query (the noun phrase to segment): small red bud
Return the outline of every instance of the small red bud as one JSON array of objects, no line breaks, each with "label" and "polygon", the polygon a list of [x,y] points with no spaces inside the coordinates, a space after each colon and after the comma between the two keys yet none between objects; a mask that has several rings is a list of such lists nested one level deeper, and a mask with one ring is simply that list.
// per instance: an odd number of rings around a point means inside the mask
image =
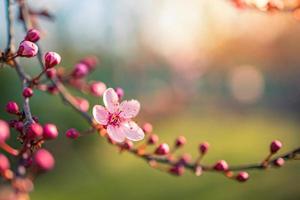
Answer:
[{"label": "small red bud", "polygon": [[131,150],[133,146],[134,145],[132,141],[126,140],[123,144],[123,148],[127,150]]},{"label": "small red bud", "polygon": [[46,139],[53,139],[57,138],[58,134],[58,132],[57,127],[53,124],[45,124],[43,128],[43,137]]},{"label": "small red bud", "polygon": [[149,137],[148,141],[146,142],[151,145],[156,144],[159,140],[159,139],[158,135],[154,134],[151,134]]},{"label": "small red bud", "polygon": [[178,148],[183,146],[183,144],[184,146],[186,142],[186,138],[183,136],[179,136],[176,140],[175,142],[175,146]]},{"label": "small red bud", "polygon": [[102,96],[104,92],[107,88],[105,84],[104,83],[99,81],[100,82],[95,82],[90,85],[90,91],[92,95],[97,96]]},{"label": "small red bud", "polygon": [[28,87],[24,88],[22,95],[23,93],[23,97],[28,98],[30,98],[33,94],[33,90],[31,88]]},{"label": "small red bud", "polygon": [[89,73],[89,69],[87,65],[82,63],[77,63],[74,68],[72,74],[73,77],[76,78],[82,78],[88,74]]},{"label": "small red bud", "polygon": [[76,129],[72,128],[70,130],[69,128],[66,132],[66,137],[71,138],[69,139],[74,139],[78,138],[80,134]]},{"label": "small red bud", "polygon": [[57,87],[54,85],[49,86],[47,87],[47,91],[51,94],[58,94],[58,92],[59,92]]},{"label": "small red bud", "polygon": [[43,171],[49,171],[49,170],[53,169],[54,165],[55,165],[55,161],[51,153],[48,151],[44,149],[40,149],[35,153],[34,158],[34,162],[39,169]]},{"label": "small red bud", "polygon": [[0,154],[0,173],[2,173],[8,169],[10,168],[10,163],[8,159],[4,154]]},{"label": "small red bud", "polygon": [[97,57],[93,56],[89,56],[87,57],[86,57],[81,60],[80,59],[80,63],[84,64],[88,67],[89,71],[93,70],[95,68],[98,61]]},{"label": "small red bud", "polygon": [[6,111],[11,114],[19,114],[19,107],[17,103],[12,101],[9,101],[6,106]]},{"label": "small red bud", "polygon": [[15,124],[15,129],[20,132],[22,132],[24,127],[24,126],[23,122],[19,121]]},{"label": "small red bud", "polygon": [[118,96],[119,100],[123,100],[122,99],[124,96],[124,90],[122,88],[118,87],[114,89]]},{"label": "small red bud", "polygon": [[2,120],[0,120],[0,143],[4,143],[10,136],[10,132],[8,123],[6,121]]},{"label": "small red bud", "polygon": [[192,158],[190,154],[184,153],[186,154],[183,154],[180,158],[178,162],[178,164],[186,165],[191,162]]},{"label": "small red bud", "polygon": [[283,158],[279,158],[275,160],[274,163],[277,167],[280,167],[284,165],[285,161]]},{"label": "small red bud", "polygon": [[52,69],[48,69],[46,72],[47,77],[51,79],[54,79],[52,78],[56,77],[57,72],[55,68],[50,68]]},{"label": "small red bud", "polygon": [[43,129],[41,125],[37,123],[33,123],[29,125],[27,131],[27,136],[32,139],[39,137],[41,137],[43,134]]},{"label": "small red bud", "polygon": [[162,144],[161,144],[156,148],[155,153],[155,154],[160,155],[167,155],[169,153],[170,149],[168,144],[164,143]]},{"label": "small red bud", "polygon": [[184,166],[182,165],[176,165],[172,167],[169,169],[169,171],[170,173],[177,176],[182,176],[184,174],[185,170]]},{"label": "small red bud", "polygon": [[209,148],[210,144],[208,142],[204,142],[199,145],[199,150],[201,154],[206,154]]},{"label": "small red bud", "polygon": [[153,127],[151,123],[146,123],[143,125],[143,129],[145,133],[151,133],[153,131]]},{"label": "small red bud", "polygon": [[45,68],[48,69],[52,68],[57,65],[61,62],[61,57],[58,53],[54,52],[47,52],[44,56]]},{"label": "small red bud", "polygon": [[77,104],[80,110],[84,112],[87,112],[89,108],[89,103],[86,99],[78,97],[77,97],[76,101],[77,99]]},{"label": "small red bud", "polygon": [[214,165],[214,169],[218,171],[227,171],[229,167],[226,161],[225,160],[221,160],[219,161]]},{"label": "small red bud", "polygon": [[237,176],[236,175],[236,180],[240,182],[246,182],[249,178],[249,174],[246,172],[239,172]]},{"label": "small red bud", "polygon": [[270,146],[270,152],[273,154],[280,150],[282,148],[282,144],[279,140],[276,140],[272,141],[272,142]]},{"label": "small red bud", "polygon": [[40,38],[40,32],[36,29],[31,29],[27,32],[27,36],[26,34],[25,40],[27,40],[33,42],[37,42]]},{"label": "small red bud", "polygon": [[37,45],[29,41],[23,40],[20,44],[17,52],[18,56],[25,57],[33,57],[37,55],[38,51],[38,49]]}]

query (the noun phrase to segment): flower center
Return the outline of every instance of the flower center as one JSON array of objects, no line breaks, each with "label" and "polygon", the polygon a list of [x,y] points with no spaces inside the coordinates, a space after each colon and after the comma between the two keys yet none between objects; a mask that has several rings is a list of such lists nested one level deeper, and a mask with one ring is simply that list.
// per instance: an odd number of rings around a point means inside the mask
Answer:
[{"label": "flower center", "polygon": [[120,118],[119,114],[111,114],[109,117],[109,122],[107,122],[111,125],[115,126],[119,126],[121,122],[121,118]]}]

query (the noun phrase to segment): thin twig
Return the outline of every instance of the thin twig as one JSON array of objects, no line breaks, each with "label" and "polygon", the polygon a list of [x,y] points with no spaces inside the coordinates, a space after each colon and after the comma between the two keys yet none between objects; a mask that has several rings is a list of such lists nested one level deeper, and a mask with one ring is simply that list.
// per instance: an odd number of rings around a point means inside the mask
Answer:
[{"label": "thin twig", "polygon": [[[6,0],[6,4],[7,10],[6,8],[7,24],[7,29],[8,41],[6,50],[8,53],[13,52],[15,51],[14,38],[14,29],[13,25],[14,19],[12,7],[14,1],[12,0]],[[30,80],[31,79],[29,75],[25,73],[23,69],[18,62],[18,58],[14,58],[13,60],[13,64],[22,83],[22,89],[26,88],[28,85],[28,80]],[[34,122],[32,118],[32,116],[29,103],[29,98],[25,98],[24,101],[23,105],[23,109],[26,119],[26,125],[28,125]]]}]

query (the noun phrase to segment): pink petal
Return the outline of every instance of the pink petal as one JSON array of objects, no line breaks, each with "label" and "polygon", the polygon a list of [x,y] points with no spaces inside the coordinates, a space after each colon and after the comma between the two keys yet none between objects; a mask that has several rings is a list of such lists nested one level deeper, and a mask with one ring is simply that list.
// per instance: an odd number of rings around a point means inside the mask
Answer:
[{"label": "pink petal", "polygon": [[120,127],[123,131],[125,135],[129,140],[136,141],[142,140],[144,137],[144,133],[142,129],[134,122],[133,121],[130,121],[122,123]]},{"label": "pink petal", "polygon": [[129,119],[135,117],[138,113],[140,109],[140,103],[136,100],[131,100],[129,101],[124,101],[121,103],[119,108],[121,112],[120,115],[122,118]]},{"label": "pink petal", "polygon": [[121,127],[116,126],[108,125],[107,130],[107,132],[111,139],[116,142],[123,142],[125,139],[125,135]]},{"label": "pink petal", "polygon": [[108,123],[109,115],[108,111],[102,106],[100,105],[95,105],[93,108],[93,114],[94,118],[99,124],[106,125]]},{"label": "pink petal", "polygon": [[114,89],[110,88],[106,89],[103,95],[103,98],[104,104],[107,109],[110,113],[114,113],[118,111],[119,105],[119,99],[117,94]]}]

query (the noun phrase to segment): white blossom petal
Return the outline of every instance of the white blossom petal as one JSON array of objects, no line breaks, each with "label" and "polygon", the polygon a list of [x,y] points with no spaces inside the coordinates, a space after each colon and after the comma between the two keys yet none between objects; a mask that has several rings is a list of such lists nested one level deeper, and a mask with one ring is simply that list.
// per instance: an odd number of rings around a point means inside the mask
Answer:
[{"label": "white blossom petal", "polygon": [[128,122],[123,122],[120,126],[125,135],[129,140],[136,141],[142,140],[144,137],[144,133],[143,131],[135,122],[131,121],[126,121]]},{"label": "white blossom petal", "polygon": [[124,101],[120,104],[119,111],[121,112],[120,115],[123,118],[128,119],[133,118],[139,113],[140,107],[140,103],[136,100],[131,100],[129,101]]},{"label": "white blossom petal", "polygon": [[125,139],[125,135],[122,128],[117,126],[108,125],[107,130],[107,132],[111,139],[116,142],[120,142],[119,143],[124,141]]},{"label": "white blossom petal", "polygon": [[118,111],[119,107],[119,99],[117,94],[114,89],[110,88],[109,88],[104,92],[103,97],[103,101],[105,106],[110,113],[116,113]]},{"label": "white blossom petal", "polygon": [[94,118],[98,123],[102,125],[106,125],[108,123],[109,115],[108,111],[103,106],[99,105],[95,105],[93,108],[93,114]]}]

